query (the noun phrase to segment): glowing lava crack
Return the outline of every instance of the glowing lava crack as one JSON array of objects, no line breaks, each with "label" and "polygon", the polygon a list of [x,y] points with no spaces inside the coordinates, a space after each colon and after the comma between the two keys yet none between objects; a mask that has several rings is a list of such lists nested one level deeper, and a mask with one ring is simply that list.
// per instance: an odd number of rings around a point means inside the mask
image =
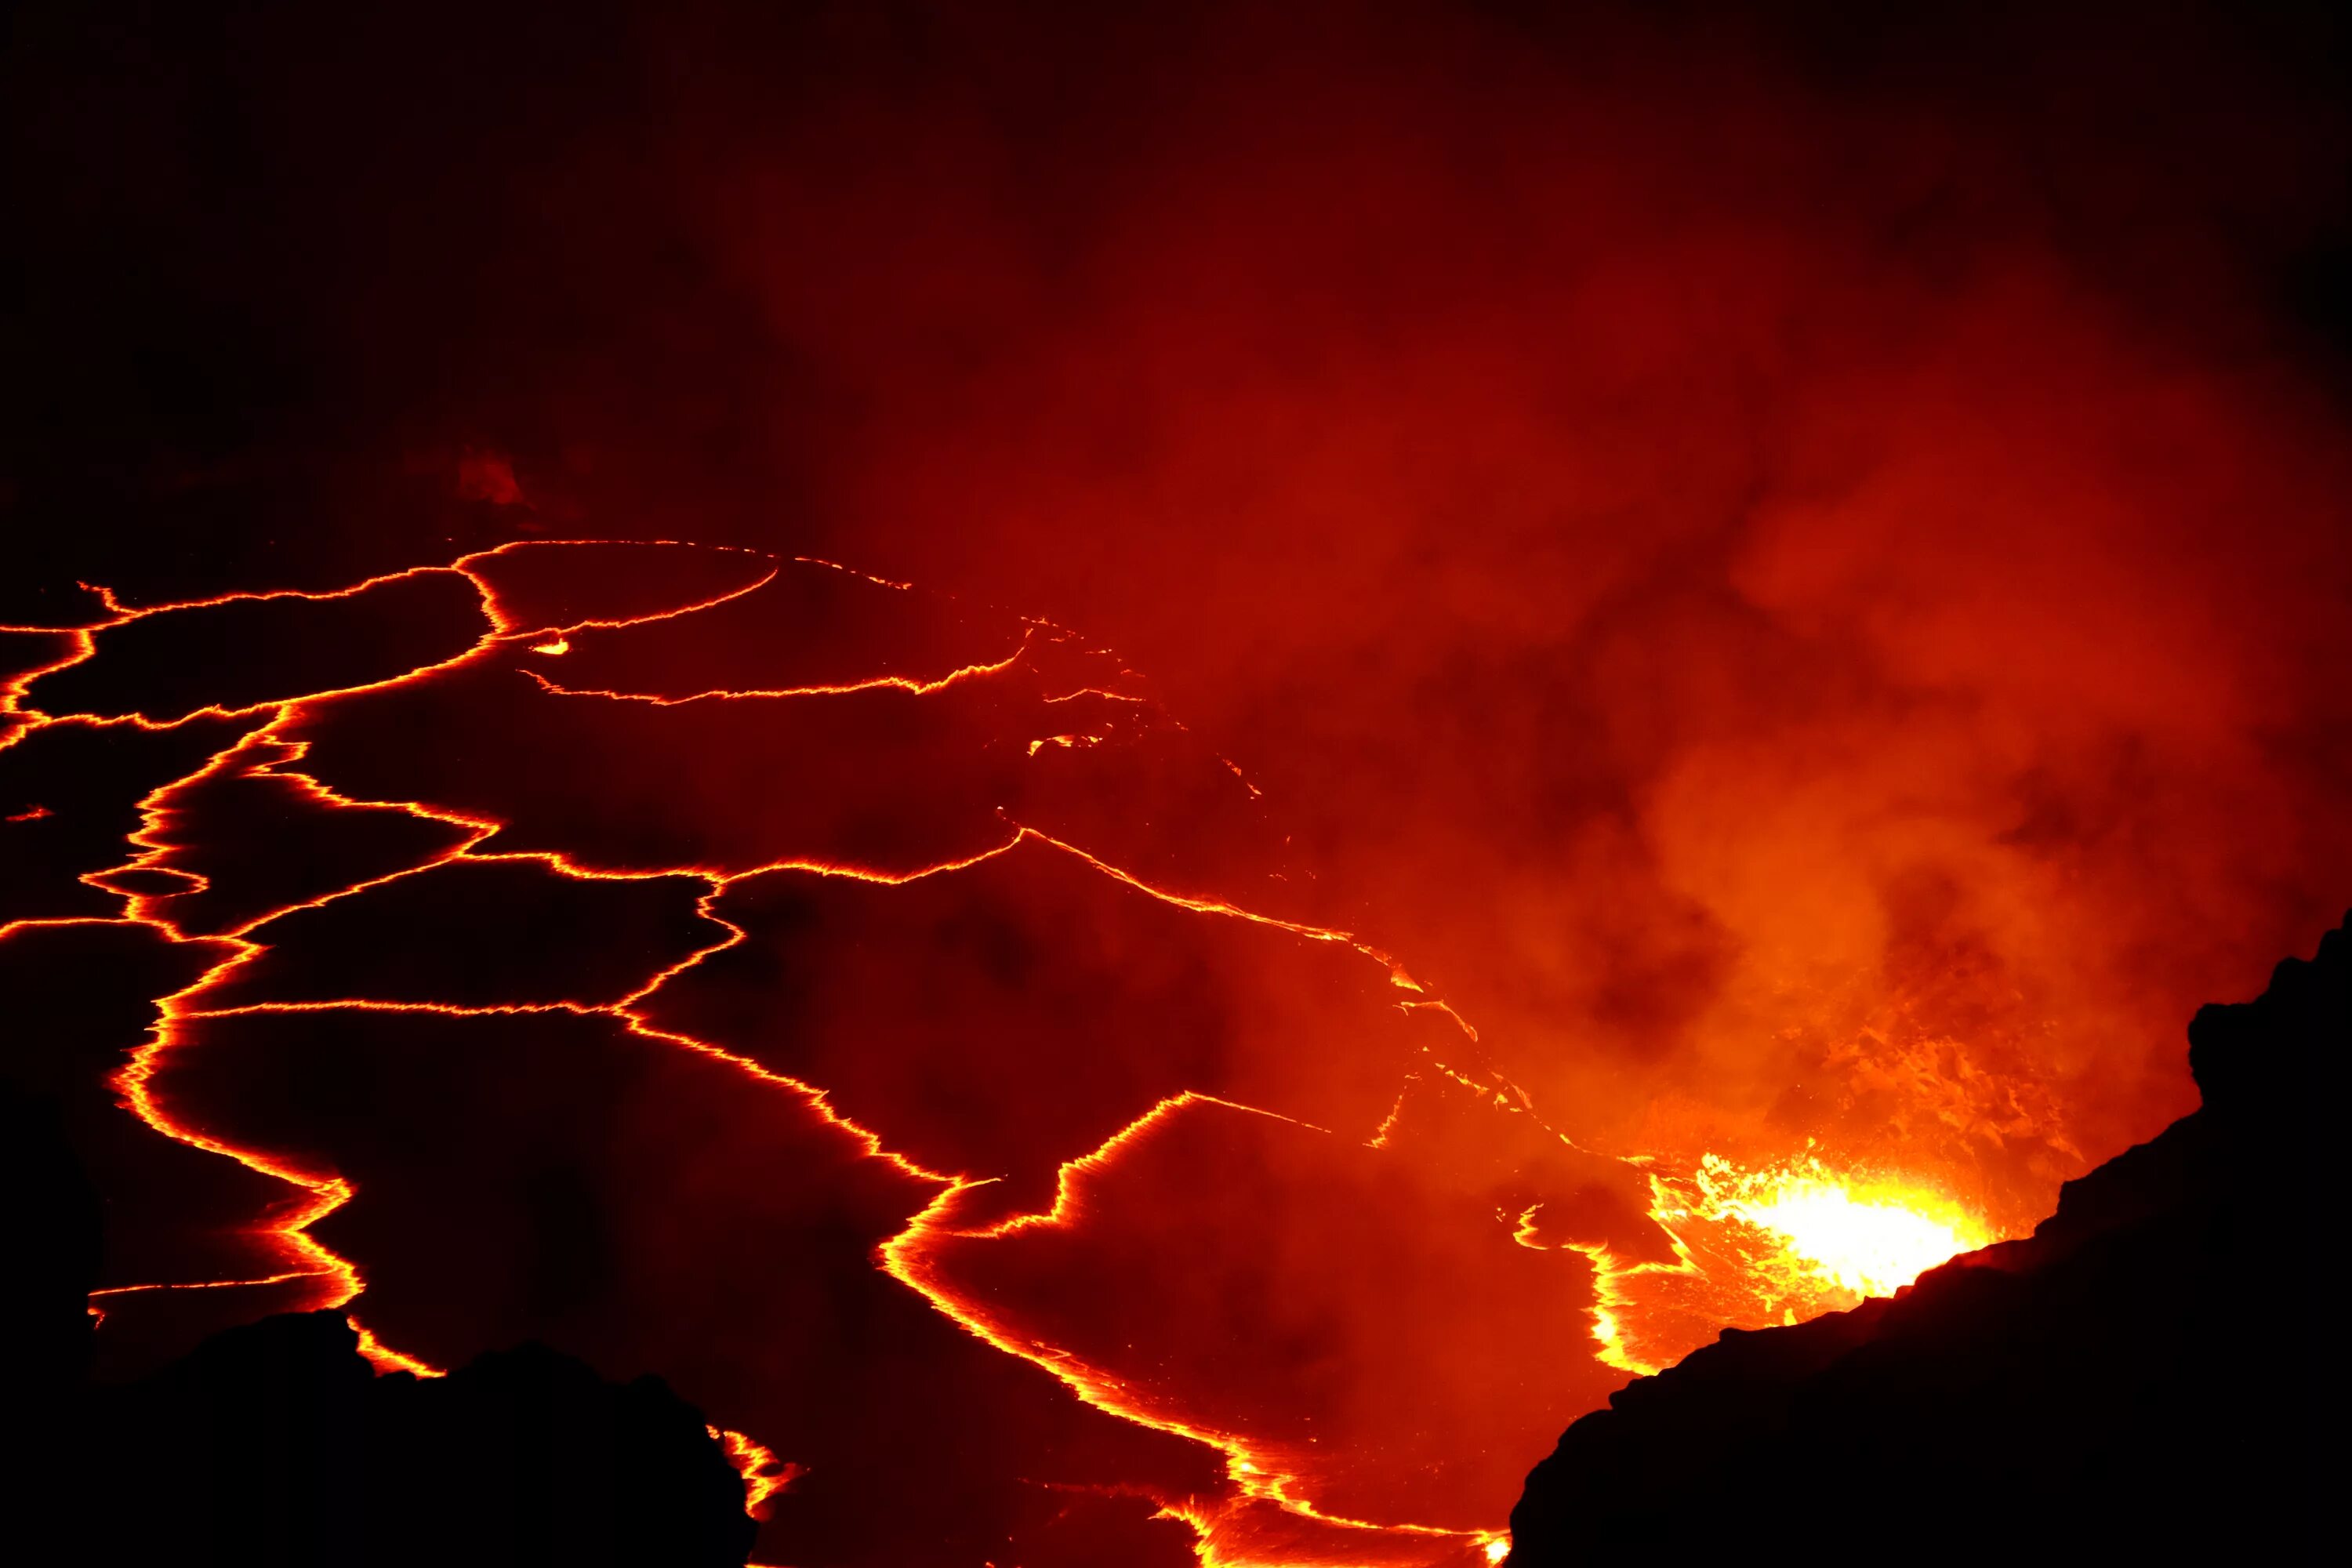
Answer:
[{"label": "glowing lava crack", "polygon": [[[677,1376],[744,1477],[765,1560],[906,1562],[908,1552],[1008,1539],[1034,1568],[1168,1550],[1222,1565],[1499,1562],[1519,1470],[1566,1419],[1720,1323],[1780,1318],[1894,1287],[1989,1234],[1974,1214],[1899,1177],[1628,1162],[1586,1151],[1548,1126],[1466,1024],[1391,956],[1297,903],[1254,786],[1163,715],[1116,658],[1064,632],[833,566],[653,541],[513,543],[325,592],[277,591],[140,606],[95,589],[104,616],[75,626],[5,628],[37,649],[0,690],[0,761],[25,775],[0,832],[41,844],[0,942],[137,928],[198,973],[153,997],[153,1026],[109,1077],[121,1107],[176,1144],[222,1157],[290,1193],[237,1229],[268,1260],[244,1275],[110,1281],[92,1310],[149,1315],[362,1306],[403,1347],[360,1330],[377,1366],[409,1370],[523,1332]],[[917,1386],[961,1401],[942,1424],[971,1434],[944,1464],[971,1468],[918,1549],[884,1528],[892,1503],[845,1474],[883,1451]],[[690,1258],[626,1228],[638,1190],[669,1181],[715,1235]],[[509,1286],[437,1259],[511,1222],[538,1259]],[[463,1127],[455,1086],[502,1075],[523,1089]],[[1202,842],[1137,835],[1150,799],[1181,803]],[[845,1379],[832,1408],[803,1408],[793,1392],[820,1375]],[[1559,1364],[1532,1375],[1496,1347],[1534,1342]],[[780,1299],[826,1329],[764,1330]],[[750,1183],[726,1161],[780,1163]],[[937,1316],[899,1318],[908,1290]]]}]

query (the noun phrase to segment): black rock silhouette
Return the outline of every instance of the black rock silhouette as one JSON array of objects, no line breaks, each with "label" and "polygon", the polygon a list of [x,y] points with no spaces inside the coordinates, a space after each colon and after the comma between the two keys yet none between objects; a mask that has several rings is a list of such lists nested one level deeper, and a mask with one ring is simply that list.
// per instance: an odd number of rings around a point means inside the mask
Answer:
[{"label": "black rock silhouette", "polygon": [[274,1564],[344,1563],[615,1564],[709,1568],[743,1563],[755,1528],[742,1510],[742,1485],[695,1411],[653,1377],[620,1386],[602,1380],[583,1363],[535,1344],[484,1356],[442,1379],[374,1373],[341,1316],[324,1312],[276,1316],[214,1336],[186,1358],[134,1384],[90,1394],[86,1509],[103,1534],[79,1561]]},{"label": "black rock silhouette", "polygon": [[61,1128],[57,1105],[44,1098],[0,1087],[0,1163],[10,1196],[12,1268],[0,1310],[15,1355],[7,1394],[6,1510],[19,1548],[44,1540],[55,1554],[8,1559],[104,1565],[158,1562],[284,1568],[312,1564],[474,1564],[715,1568],[743,1563],[754,1534],[740,1481],[697,1411],[652,1376],[615,1385],[576,1360],[534,1343],[483,1356],[443,1379],[374,1373],[347,1320],[332,1311],[278,1316],[217,1334],[152,1376],[121,1387],[89,1386],[89,1297],[100,1254],[102,1209]]},{"label": "black rock silhouette", "polygon": [[1678,1558],[1774,1547],[1935,1558],[1994,1550],[2012,1560],[2225,1546],[2236,1561],[2301,1560],[2319,1538],[2314,1191],[2322,1156],[2322,1077],[2352,1040],[2352,921],[2324,937],[2315,961],[2284,961],[2258,1001],[2202,1008],[2189,1028],[2191,1066],[2206,1103],[2159,1135],[2065,1186],[2056,1213],[2029,1237],[1958,1258],[1893,1298],[1789,1328],[1732,1332],[1575,1423],[1532,1475],[1512,1519],[1514,1564],[1545,1565],[1661,1551]]}]

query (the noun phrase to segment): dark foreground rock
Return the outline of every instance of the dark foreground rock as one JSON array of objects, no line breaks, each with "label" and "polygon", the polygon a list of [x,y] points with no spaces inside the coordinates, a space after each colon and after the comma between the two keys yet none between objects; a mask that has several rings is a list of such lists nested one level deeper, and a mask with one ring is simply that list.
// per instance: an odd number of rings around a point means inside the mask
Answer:
[{"label": "dark foreground rock", "polygon": [[216,1335],[150,1377],[116,1388],[90,1384],[88,1292],[98,1268],[100,1211],[49,1106],[37,1097],[0,1092],[0,1171],[11,1228],[10,1265],[0,1303],[10,1353],[0,1430],[0,1562],[117,1568],[162,1563],[208,1568],[740,1568],[754,1540],[740,1480],[696,1411],[656,1378],[610,1384],[582,1362],[535,1344],[486,1355],[442,1379],[375,1374],[347,1321],[333,1312],[278,1316]]},{"label": "dark foreground rock", "polygon": [[2257,1002],[2202,1008],[2189,1027],[2190,1064],[2205,1103],[2158,1137],[2070,1184],[2034,1236],[1956,1258],[1894,1298],[1792,1327],[1737,1332],[1612,1396],[1610,1409],[1579,1419],[1531,1475],[1511,1523],[1519,1568],[1643,1556],[1676,1562],[1712,1553],[2102,1562],[2127,1550],[2169,1558],[2197,1547],[2242,1562],[2307,1561],[2335,1531],[2321,1517],[2321,1380],[2334,1388],[2333,1357],[2316,1333],[2318,1280],[2336,1230],[2323,1195],[2341,1139],[2335,1065],[2352,1039],[2352,921],[2324,938],[2315,961],[2287,960]]},{"label": "dark foreground rock", "polygon": [[182,1361],[135,1384],[90,1394],[91,1456],[100,1464],[100,1495],[85,1561],[174,1563],[611,1565],[712,1568],[743,1563],[756,1527],[743,1511],[743,1487],[695,1410],[654,1377],[622,1385],[603,1381],[584,1363],[536,1344],[486,1355],[442,1379],[374,1373],[343,1317],[325,1312],[275,1317],[215,1336]]}]

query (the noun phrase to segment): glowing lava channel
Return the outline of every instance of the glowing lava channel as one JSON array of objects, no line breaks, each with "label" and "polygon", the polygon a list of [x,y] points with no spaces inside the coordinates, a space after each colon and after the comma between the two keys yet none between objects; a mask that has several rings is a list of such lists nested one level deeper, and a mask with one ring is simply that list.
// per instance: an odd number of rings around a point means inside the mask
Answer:
[{"label": "glowing lava channel", "polygon": [[[763,586],[782,567],[702,602],[642,616],[529,626],[508,612],[473,563],[520,545],[670,542],[587,540],[520,542],[329,591],[285,590],[134,606],[95,588],[107,617],[81,626],[0,629],[47,632],[64,640],[60,656],[0,687],[1,747],[51,724],[126,725],[165,731],[204,717],[259,721],[192,772],[153,789],[136,804],[141,825],[129,835],[130,859],[79,879],[125,900],[114,920],[19,921],[0,928],[0,942],[27,926],[59,924],[137,924],[220,954],[191,984],[157,1000],[158,1021],[112,1080],[125,1108],[165,1137],[233,1160],[308,1194],[261,1227],[283,1250],[286,1267],[256,1279],[167,1281],[108,1288],[100,1296],[319,1280],[318,1310],[346,1308],[366,1289],[361,1269],[309,1234],[311,1226],[356,1195],[352,1183],[220,1140],[174,1116],[153,1089],[167,1054],[186,1045],[179,1025],[198,1018],[282,1012],[409,1011],[457,1016],[542,1012],[608,1013],[638,1037],[724,1061],[748,1077],[788,1090],[877,1158],[940,1189],[938,1198],[880,1249],[882,1267],[979,1339],[1042,1367],[1106,1413],[1219,1449],[1237,1498],[1166,1500],[1160,1516],[1187,1521],[1200,1533],[1199,1556],[1213,1568],[1273,1568],[1265,1559],[1223,1552],[1211,1538],[1235,1509],[1258,1501],[1327,1527],[1379,1536],[1457,1540],[1498,1561],[1508,1546],[1501,1532],[1345,1519],[1321,1512],[1291,1490],[1297,1482],[1239,1437],[1145,1411],[1124,1395],[1118,1382],[1049,1347],[1018,1340],[933,1281],[920,1261],[923,1244],[952,1232],[942,1218],[974,1178],[930,1170],[888,1149],[878,1134],[834,1111],[823,1089],[773,1072],[714,1043],[651,1026],[638,1008],[669,979],[744,938],[742,930],[713,913],[711,904],[733,881],[782,868],[894,885],[971,866],[1033,839],[1071,855],[1130,889],[1191,911],[1241,920],[1354,949],[1386,968],[1396,986],[1422,997],[1423,990],[1392,957],[1341,931],[1265,916],[1218,900],[1173,893],[1040,831],[1008,822],[1006,838],[971,856],[907,872],[793,859],[730,874],[691,865],[619,872],[593,871],[551,850],[486,855],[477,847],[506,824],[416,801],[366,801],[341,795],[297,767],[308,746],[283,734],[310,702],[388,688],[473,661],[504,643],[530,641],[532,651],[552,656],[568,650],[568,633],[686,616]],[[566,1002],[474,1007],[363,998],[207,1008],[205,995],[268,950],[247,934],[280,915],[321,905],[460,858],[534,860],[564,877],[625,879],[688,874],[709,882],[698,910],[726,933],[607,1006]],[[26,701],[36,679],[93,658],[104,631],[152,615],[249,600],[345,598],[395,579],[453,570],[478,588],[488,628],[461,652],[381,680],[236,707],[208,706],[174,719],[44,711]],[[204,885],[202,879],[161,864],[172,849],[162,835],[180,793],[239,764],[296,784],[314,803],[331,809],[395,809],[460,828],[462,841],[410,867],[256,915],[226,933],[199,936],[181,931],[159,908],[168,898]],[[747,1511],[758,1518],[801,1471],[747,1435],[711,1428],[745,1481]],[[1010,668],[1027,653],[1027,639],[1011,656],[924,682],[889,676],[830,687],[698,693],[670,701],[812,696],[893,686],[920,696]],[[1055,1209],[1004,1221],[1002,1229],[1065,1223],[1072,1174],[1098,1165],[1171,1110],[1202,1098],[1187,1093],[1159,1103],[1098,1149],[1066,1164]],[[387,1345],[352,1316],[362,1352],[380,1372],[437,1377],[442,1370]],[[110,887],[127,873],[162,871],[178,884],[166,893]],[[575,693],[534,675],[550,696],[613,699],[615,692]],[[1453,1014],[1440,1001],[1402,1003]],[[1095,688],[1046,699],[1066,701]]]},{"label": "glowing lava channel", "polygon": [[[63,639],[59,657],[0,686],[0,747],[49,724],[127,724],[165,730],[204,716],[259,721],[197,768],[142,797],[127,861],[80,879],[125,900],[112,923],[142,925],[220,955],[186,988],[158,1000],[158,1022],[113,1081],[127,1108],[163,1136],[227,1157],[308,1194],[263,1228],[283,1248],[284,1267],[260,1279],[179,1281],[111,1288],[106,1294],[318,1279],[320,1306],[342,1309],[366,1289],[359,1268],[309,1235],[310,1227],[355,1195],[350,1181],[236,1146],[177,1120],[152,1088],[166,1054],[184,1046],[184,1020],[246,1013],[378,1009],[449,1014],[557,1012],[608,1014],[638,1037],[723,1061],[747,1078],[791,1093],[877,1158],[938,1189],[936,1197],[878,1250],[881,1267],[974,1336],[1052,1374],[1088,1405],[1131,1422],[1210,1446],[1223,1455],[1232,1496],[1162,1500],[1161,1516],[1190,1523],[1210,1568],[1273,1568],[1274,1561],[1230,1545],[1243,1510],[1263,1505],[1333,1530],[1399,1540],[1440,1538],[1499,1563],[1509,1552],[1504,1533],[1344,1518],[1323,1512],[1299,1492],[1300,1479],[1236,1433],[1209,1429],[1150,1408],[1117,1378],[1017,1332],[985,1306],[948,1289],[928,1262],[933,1244],[1071,1222],[1076,1184],[1179,1109],[1210,1098],[1184,1092],[1152,1106],[1098,1147],[1062,1164],[1054,1206],[969,1232],[953,1226],[956,1199],[980,1183],[969,1174],[931,1170],[889,1149],[880,1135],[834,1110],[823,1088],[779,1074],[711,1042],[651,1026],[641,1009],[668,980],[746,937],[712,907],[733,881],[782,868],[894,885],[966,868],[1035,839],[1138,892],[1195,913],[1256,923],[1309,941],[1344,945],[1381,966],[1410,998],[1399,1006],[1440,1010],[1473,1042],[1476,1032],[1386,952],[1345,931],[1267,916],[1223,900],[1162,889],[1077,847],[1008,819],[1003,840],[964,858],[903,872],[792,859],[730,874],[693,864],[621,872],[592,871],[555,851],[483,855],[478,847],[506,824],[416,801],[354,800],[297,769],[306,743],[283,737],[308,703],[401,684],[518,643],[548,657],[567,651],[570,633],[687,616],[765,585],[784,565],[774,558],[758,579],[700,602],[636,617],[522,625],[475,565],[520,542],[327,592],[278,591],[133,608],[96,589],[107,617],[79,627],[36,628]],[[268,950],[249,934],[268,921],[462,858],[535,860],[565,878],[700,877],[708,885],[698,910],[724,933],[612,1004],[560,1003],[478,1007],[362,998],[207,1009],[205,995]],[[205,708],[173,721],[43,711],[26,700],[39,677],[91,658],[105,631],[152,615],[239,600],[346,598],[378,584],[428,572],[457,572],[478,588],[488,628],[464,651],[383,680],[239,708]],[[109,887],[130,872],[172,872],[164,830],[180,793],[236,763],[290,781],[328,809],[395,809],[460,829],[458,843],[415,866],[258,915],[224,935],[198,936],[178,930],[161,907],[200,878],[161,894]],[[1880,1291],[1990,1237],[1958,1206],[1923,1207],[1917,1194],[1843,1184],[1816,1162],[1803,1170],[1744,1173],[1710,1155],[1687,1191],[1653,1181],[1655,1217],[1670,1230],[1697,1212],[1774,1236],[1790,1263],[1827,1289]],[[1027,639],[1010,655],[923,682],[897,677],[771,691],[709,691],[672,699],[572,690],[532,674],[552,699],[680,702],[810,696],[891,686],[920,696],[1007,670],[1028,654]],[[1603,1362],[1628,1370],[1650,1370],[1621,1342],[1631,1283],[1644,1273],[1699,1271],[1678,1235],[1676,1265],[1621,1266],[1603,1247],[1580,1246],[1595,1268],[1594,1332]],[[745,1435],[712,1428],[745,1480],[747,1510],[758,1518],[800,1471]],[[1527,1096],[1507,1084],[1480,1083],[1435,1061],[1427,1064],[1507,1110],[1534,1115]],[[437,1370],[384,1345],[354,1320],[363,1352],[379,1369],[434,1375]],[[1037,739],[1029,748],[1092,746],[1100,737],[1074,733]],[[1146,700],[1087,687],[1045,700],[1068,700],[1087,691],[1131,702]],[[1384,1148],[1402,1095],[1369,1142]],[[634,543],[626,541],[533,541],[531,546]],[[84,922],[24,921],[0,929],[0,942],[25,925]],[[1530,1209],[1516,1234],[1531,1246]],[[1273,1113],[1218,1100],[1237,1111]]]}]

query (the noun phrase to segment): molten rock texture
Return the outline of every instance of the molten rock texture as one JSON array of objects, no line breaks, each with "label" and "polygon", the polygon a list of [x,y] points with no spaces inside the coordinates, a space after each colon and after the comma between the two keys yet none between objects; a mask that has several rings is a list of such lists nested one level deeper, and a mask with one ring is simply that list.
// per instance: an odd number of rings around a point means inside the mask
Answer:
[{"label": "molten rock texture", "polygon": [[2286,960],[2258,1001],[2200,1009],[2188,1033],[2203,1108],[2064,1188],[2057,1211],[2030,1237],[1959,1257],[1893,1297],[1792,1327],[1732,1331],[1662,1374],[1635,1382],[1572,1426],[1532,1475],[1512,1519],[1513,1563],[1530,1568],[1666,1544],[1692,1552],[1754,1544],[1759,1521],[1815,1515],[1826,1539],[1869,1542],[1907,1555],[1951,1551],[1961,1522],[1998,1517],[2012,1548],[2029,1556],[2224,1540],[2243,1561],[2293,1560],[2305,1553],[2315,1510],[2316,1379],[2305,1362],[2315,1321],[2306,1167],[2317,1165],[2320,1066],[2352,1039],[2352,921],[2324,937],[2315,961]]}]

